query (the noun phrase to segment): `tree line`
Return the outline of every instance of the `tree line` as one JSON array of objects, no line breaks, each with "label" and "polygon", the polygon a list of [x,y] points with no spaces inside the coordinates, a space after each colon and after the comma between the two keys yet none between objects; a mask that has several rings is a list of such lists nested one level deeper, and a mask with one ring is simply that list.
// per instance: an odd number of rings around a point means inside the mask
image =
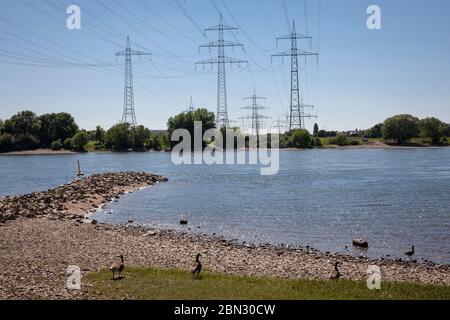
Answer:
[{"label": "tree line", "polygon": [[65,149],[80,152],[88,150],[106,150],[125,151],[131,149],[135,151],[156,150],[161,150],[170,148],[169,139],[167,133],[152,133],[149,129],[142,126],[133,127],[125,123],[119,123],[106,130],[98,125],[95,130],[87,131],[79,128],[73,116],[67,113],[56,113],[46,114],[39,116],[30,111],[22,111],[4,121],[0,120],[0,152],[21,151],[38,149],[39,148],[50,148],[54,150],[58,150]]},{"label": "tree line", "polygon": [[[133,127],[125,123],[119,123],[106,130],[98,125],[95,130],[87,131],[79,128],[73,116],[68,113],[52,113],[39,116],[30,111],[22,111],[4,121],[0,120],[0,152],[32,150],[39,148],[51,148],[55,150],[63,149],[76,151],[97,150],[132,151],[161,150],[169,150],[174,146],[169,138],[176,129],[187,129],[193,137],[194,131],[194,121],[202,121],[202,133],[209,129],[215,128],[215,114],[205,109],[198,109],[192,112],[184,112],[168,119],[167,126],[167,132],[154,133],[142,125]],[[280,134],[279,148],[310,148],[322,146],[322,139],[329,138],[329,143],[342,146],[359,144],[366,139],[382,139],[387,142],[399,144],[407,144],[414,138],[420,137],[429,140],[430,145],[448,144],[447,138],[450,134],[450,125],[438,119],[431,117],[420,120],[416,117],[404,114],[391,117],[367,130],[357,130],[350,132],[343,132],[319,130],[319,126],[315,123],[312,135],[307,129],[296,129]],[[226,132],[222,130],[224,139],[223,144],[226,148]],[[238,134],[243,134],[238,127],[232,129]],[[270,133],[266,140],[271,141]]]}]

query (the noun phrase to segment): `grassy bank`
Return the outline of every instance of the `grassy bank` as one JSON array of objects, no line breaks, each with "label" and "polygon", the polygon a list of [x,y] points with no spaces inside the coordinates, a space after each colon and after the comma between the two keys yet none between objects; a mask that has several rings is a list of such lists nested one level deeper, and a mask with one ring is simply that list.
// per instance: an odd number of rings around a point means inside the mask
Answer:
[{"label": "grassy bank", "polygon": [[435,286],[401,283],[382,283],[382,290],[368,290],[365,282],[342,280],[337,282],[327,281],[293,280],[231,276],[203,272],[202,279],[193,281],[190,273],[185,271],[171,270],[163,270],[148,268],[127,268],[123,279],[112,281],[112,275],[108,270],[88,274],[83,279],[84,283],[90,283],[89,292],[98,298],[127,299],[147,299],[151,300],[166,299],[172,300],[199,299],[251,299],[297,300],[310,299],[367,299],[371,300],[386,299],[414,300],[431,299],[450,299],[450,287]]}]

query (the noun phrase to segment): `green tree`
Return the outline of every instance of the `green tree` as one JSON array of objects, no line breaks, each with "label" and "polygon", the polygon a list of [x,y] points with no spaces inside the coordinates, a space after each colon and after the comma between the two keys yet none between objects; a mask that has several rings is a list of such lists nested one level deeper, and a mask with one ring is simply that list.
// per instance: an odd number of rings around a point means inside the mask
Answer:
[{"label": "green tree", "polygon": [[86,132],[82,131],[77,133],[72,137],[72,149],[79,152],[84,151],[85,151],[86,145],[88,144],[89,140],[89,136]]},{"label": "green tree", "polygon": [[4,129],[4,124],[3,120],[0,119],[0,135],[3,133]]},{"label": "green tree", "polygon": [[382,138],[383,135],[382,130],[383,125],[384,124],[380,123],[378,124],[377,124],[371,128],[367,130],[366,134],[367,138]]},{"label": "green tree", "polygon": [[145,143],[150,137],[150,130],[141,125],[134,127],[131,128],[131,143],[133,150],[140,150],[144,149]]},{"label": "green tree", "polygon": [[429,117],[431,118],[427,118],[420,121],[420,126],[422,134],[425,137],[430,138],[433,144],[438,144],[446,135],[447,128],[447,124],[446,124],[438,119],[433,117]]},{"label": "green tree", "polygon": [[51,147],[51,149],[57,151],[62,149],[63,145],[60,139],[57,140],[52,142]]},{"label": "green tree", "polygon": [[403,143],[407,142],[411,139],[418,136],[420,132],[419,129],[420,120],[417,118],[406,114],[401,115],[397,115],[387,119],[384,123],[382,128],[383,138],[386,140],[393,140],[397,143]]},{"label": "green tree", "polygon": [[334,138],[330,140],[330,144],[332,144],[340,146],[347,146],[349,143],[347,136],[344,134],[340,133]]},{"label": "green tree", "polygon": [[160,136],[156,134],[150,134],[149,138],[147,140],[144,145],[145,149],[150,150],[154,150],[158,151],[162,149]]},{"label": "green tree", "polygon": [[73,137],[79,130],[78,126],[75,122],[73,116],[67,113],[53,113],[49,114],[40,115],[39,119],[41,123],[41,127],[39,136],[41,141],[42,145],[48,147],[54,141],[59,140],[63,141],[68,138]]},{"label": "green tree", "polygon": [[[210,129],[215,128],[215,118],[214,113],[210,112],[205,109],[198,109],[192,112],[185,112],[172,117],[168,121],[168,137],[170,138],[175,130],[180,129],[185,129],[189,131],[191,136],[192,149],[194,146],[194,121],[202,121],[202,138],[204,133],[204,132]],[[175,144],[178,142],[174,142]]]},{"label": "green tree", "polygon": [[73,148],[72,142],[72,138],[68,138],[66,139],[65,139],[63,143],[64,149],[68,150],[72,150]]},{"label": "green tree", "polygon": [[310,133],[305,129],[295,129],[290,132],[290,134],[292,138],[292,147],[297,148],[308,148],[312,146],[312,139]]},{"label": "green tree", "polygon": [[105,142],[106,131],[100,126],[96,126],[95,132],[94,134],[94,138],[96,141],[101,143],[104,144]]},{"label": "green tree", "polygon": [[4,122],[4,132],[11,134],[14,138],[14,150],[26,150],[38,148],[40,146],[40,142],[38,138],[41,126],[40,121],[36,114],[30,111],[21,111],[9,119]]},{"label": "green tree", "polygon": [[0,152],[6,152],[13,151],[14,149],[15,141],[14,136],[8,133],[2,133],[4,134],[0,134]]},{"label": "green tree", "polygon": [[132,146],[131,131],[129,123],[119,123],[110,128],[106,133],[105,140],[105,144],[107,148],[110,148],[116,151],[124,151],[130,149]]},{"label": "green tree", "polygon": [[319,127],[317,123],[315,123],[314,126],[313,133],[314,137],[318,137],[319,131]]},{"label": "green tree", "polygon": [[40,132],[41,124],[39,119],[34,112],[30,111],[21,111],[4,122],[4,128],[5,132],[9,133],[15,136],[20,135],[32,135],[38,137]]}]

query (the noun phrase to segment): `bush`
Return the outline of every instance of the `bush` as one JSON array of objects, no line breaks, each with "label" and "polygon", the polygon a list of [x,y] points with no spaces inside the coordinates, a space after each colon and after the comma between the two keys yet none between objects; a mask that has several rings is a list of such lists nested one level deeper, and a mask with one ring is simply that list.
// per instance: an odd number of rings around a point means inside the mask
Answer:
[{"label": "bush", "polygon": [[62,141],[61,143],[61,139],[59,139],[57,140],[52,142],[51,147],[52,150],[57,151],[61,150],[63,146]]},{"label": "bush", "polygon": [[131,134],[130,125],[126,123],[119,123],[110,128],[106,133],[105,142],[106,147],[112,149],[116,151],[124,151],[130,149],[132,146],[132,139]]},{"label": "bush", "polygon": [[39,148],[40,144],[40,142],[36,136],[28,134],[20,134],[16,136],[15,137],[14,142],[15,144],[14,149],[17,150],[31,150]]},{"label": "bush", "polygon": [[65,138],[63,145],[64,145],[64,149],[68,150],[72,150],[73,149],[72,140],[71,138],[67,138],[66,140]]},{"label": "bush", "polygon": [[430,138],[432,142],[432,144],[438,144],[441,140],[443,138],[446,136],[447,126],[446,124],[438,119],[431,117],[432,118],[427,118],[420,121],[420,126],[421,132],[423,137]]},{"label": "bush", "polygon": [[295,129],[291,131],[292,141],[292,146],[296,148],[307,148],[312,146],[312,139],[310,133],[305,129]]},{"label": "bush", "polygon": [[365,132],[365,136],[367,136],[367,138],[382,138],[382,132],[383,124],[381,123],[379,124],[378,124],[369,129]]},{"label": "bush", "polygon": [[89,137],[87,133],[82,131],[74,135],[72,139],[72,150],[80,152],[85,151],[86,145],[87,145],[89,141]]},{"label": "bush", "polygon": [[13,151],[15,141],[14,137],[10,134],[6,133],[0,135],[0,152],[6,152]]},{"label": "bush", "polygon": [[338,134],[335,138],[330,139],[330,143],[331,145],[346,146],[349,144],[348,140],[346,135],[342,134]]},{"label": "bush", "polygon": [[419,126],[420,122],[419,119],[410,115],[399,115],[389,118],[384,122],[382,130],[384,140],[393,140],[397,143],[402,143],[409,142],[409,140],[419,135]]},{"label": "bush", "polygon": [[131,143],[133,150],[143,150],[145,146],[146,140],[147,142],[150,137],[150,133],[149,129],[145,128],[144,126],[140,125],[141,126],[133,127],[131,129]]},{"label": "bush", "polygon": [[320,147],[322,147],[322,142],[320,138],[318,137],[316,137],[315,140],[315,146]]},{"label": "bush", "polygon": [[351,140],[349,143],[349,145],[354,145],[352,146],[360,145],[360,141],[358,140]]}]

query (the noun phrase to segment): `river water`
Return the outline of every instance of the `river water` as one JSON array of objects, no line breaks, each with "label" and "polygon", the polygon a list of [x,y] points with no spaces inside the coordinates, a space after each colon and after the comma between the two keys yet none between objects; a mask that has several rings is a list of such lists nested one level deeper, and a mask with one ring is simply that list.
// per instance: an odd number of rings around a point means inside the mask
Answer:
[{"label": "river water", "polygon": [[[450,148],[410,148],[404,149],[334,149],[280,152],[280,172],[273,176],[261,176],[259,166],[241,165],[174,165],[169,153],[96,153],[43,156],[0,156],[0,195],[22,194],[47,189],[73,180],[77,159],[81,161],[83,171],[87,174],[110,171],[147,171],[167,176],[170,181],[123,197],[117,202],[111,203],[93,217],[107,223],[125,223],[130,219],[139,224],[162,228],[174,229],[220,235],[233,239],[254,243],[268,242],[310,246],[323,251],[362,254],[350,246],[353,238],[366,238],[371,246],[363,254],[373,258],[382,256],[399,257],[415,243],[417,259],[425,258],[442,263],[450,263]],[[178,226],[181,217],[190,221],[187,227]]]}]

